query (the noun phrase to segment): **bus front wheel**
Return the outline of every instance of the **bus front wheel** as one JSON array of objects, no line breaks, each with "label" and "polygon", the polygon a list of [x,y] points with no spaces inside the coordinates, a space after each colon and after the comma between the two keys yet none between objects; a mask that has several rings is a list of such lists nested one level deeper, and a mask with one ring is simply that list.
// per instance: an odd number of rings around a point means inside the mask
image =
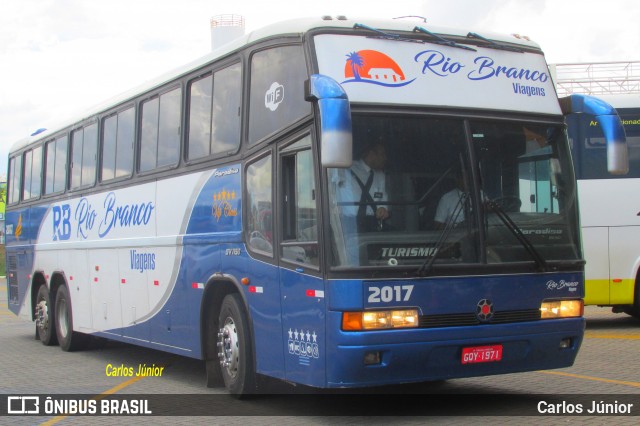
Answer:
[{"label": "bus front wheel", "polygon": [[220,311],[218,323],[220,327],[218,334],[217,346],[222,376],[226,387],[232,395],[239,396],[255,393],[255,377],[252,348],[247,316],[242,302],[237,292],[226,296],[223,300]]},{"label": "bus front wheel", "polygon": [[35,311],[36,331],[40,341],[47,346],[51,346],[57,344],[58,342],[54,325],[54,310],[51,301],[51,295],[46,285],[41,285],[38,291],[36,300]]}]

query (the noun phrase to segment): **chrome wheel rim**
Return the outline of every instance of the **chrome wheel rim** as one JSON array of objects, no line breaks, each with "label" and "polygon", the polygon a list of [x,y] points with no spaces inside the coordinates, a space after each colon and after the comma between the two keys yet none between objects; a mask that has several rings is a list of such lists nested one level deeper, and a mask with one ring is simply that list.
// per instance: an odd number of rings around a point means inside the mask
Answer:
[{"label": "chrome wheel rim", "polygon": [[36,324],[39,329],[43,331],[48,330],[49,326],[49,318],[48,305],[46,300],[40,300],[36,307]]},{"label": "chrome wheel rim", "polygon": [[233,319],[228,317],[225,321],[223,326],[218,333],[218,346],[219,350],[218,354],[221,367],[223,367],[231,377],[235,377],[238,373],[238,369],[240,353],[240,348],[236,324]]}]

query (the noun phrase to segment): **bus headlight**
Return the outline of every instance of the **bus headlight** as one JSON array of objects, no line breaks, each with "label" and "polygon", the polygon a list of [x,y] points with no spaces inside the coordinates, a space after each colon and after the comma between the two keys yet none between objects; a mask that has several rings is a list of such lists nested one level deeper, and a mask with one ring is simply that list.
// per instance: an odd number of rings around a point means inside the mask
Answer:
[{"label": "bus headlight", "polygon": [[418,309],[406,309],[404,310],[372,311],[350,312],[343,312],[342,325],[342,329],[346,331],[354,331],[384,329],[418,327]]},{"label": "bus headlight", "polygon": [[578,317],[583,316],[584,308],[583,300],[562,300],[560,301],[553,301],[543,302],[540,309],[541,313],[541,319],[563,318]]}]

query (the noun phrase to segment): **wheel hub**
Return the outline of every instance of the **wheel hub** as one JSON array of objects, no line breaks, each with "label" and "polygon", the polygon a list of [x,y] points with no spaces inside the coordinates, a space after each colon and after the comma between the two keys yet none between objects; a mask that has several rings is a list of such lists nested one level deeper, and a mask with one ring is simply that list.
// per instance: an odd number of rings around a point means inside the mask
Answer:
[{"label": "wheel hub", "polygon": [[220,361],[220,365],[227,370],[228,374],[233,377],[237,374],[239,359],[239,344],[237,330],[236,326],[232,318],[227,318],[223,327],[219,330],[217,346],[219,351],[218,356]]},{"label": "wheel hub", "polygon": [[36,326],[43,330],[47,330],[49,325],[49,321],[48,308],[46,301],[42,300],[36,305]]}]

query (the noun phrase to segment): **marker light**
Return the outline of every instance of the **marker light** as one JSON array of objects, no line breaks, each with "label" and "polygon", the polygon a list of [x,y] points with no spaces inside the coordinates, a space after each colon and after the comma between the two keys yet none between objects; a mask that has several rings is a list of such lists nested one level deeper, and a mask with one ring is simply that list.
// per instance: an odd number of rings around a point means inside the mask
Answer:
[{"label": "marker light", "polygon": [[584,311],[584,307],[583,300],[563,300],[561,301],[557,301],[543,302],[541,305],[541,318],[544,319],[560,318],[581,317]]},{"label": "marker light", "polygon": [[375,330],[380,329],[403,328],[418,327],[418,309],[407,309],[405,310],[375,311],[351,312],[343,312],[342,329],[348,331]]},{"label": "marker light", "polygon": [[530,38],[528,36],[524,35],[516,34],[515,33],[511,35],[518,39],[523,39],[529,41],[530,41]]}]

